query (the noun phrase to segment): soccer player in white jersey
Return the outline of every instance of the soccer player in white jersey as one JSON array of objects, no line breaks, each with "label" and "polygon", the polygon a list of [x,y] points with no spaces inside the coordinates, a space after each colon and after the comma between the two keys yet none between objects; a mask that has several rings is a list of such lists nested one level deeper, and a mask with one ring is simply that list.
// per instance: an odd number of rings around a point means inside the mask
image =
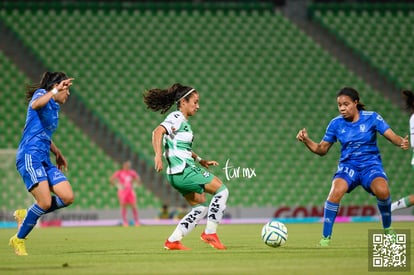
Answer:
[{"label": "soccer player in white jersey", "polygon": [[[160,111],[162,115],[167,112],[172,105],[176,105],[177,110],[170,113],[161,124],[154,129],[152,137],[152,142],[155,153],[155,168],[157,172],[163,170],[162,153],[164,147],[164,155],[168,164],[166,171],[169,182],[175,189],[181,193],[192,208],[190,212],[180,220],[176,228],[164,244],[164,248],[168,250],[189,250],[181,242],[182,238],[192,231],[200,220],[207,215],[207,222],[206,227],[201,236],[202,240],[217,249],[226,249],[217,236],[216,231],[218,225],[222,219],[229,193],[227,188],[221,180],[203,168],[196,165],[195,161],[205,168],[218,165],[216,161],[203,159],[192,151],[193,133],[188,119],[199,110],[199,94],[195,89],[177,83],[166,89],[152,89],[144,92],[144,100],[148,108],[154,111]],[[206,203],[206,192],[213,195],[209,205]]]},{"label": "soccer player in white jersey", "polygon": [[384,233],[396,236],[391,226],[391,198],[386,174],[383,169],[382,162],[376,139],[377,131],[395,145],[405,150],[409,148],[408,137],[403,138],[395,134],[391,128],[378,113],[371,111],[365,111],[365,106],[360,101],[358,92],[354,88],[344,87],[337,95],[337,102],[340,115],[331,120],[320,143],[316,143],[309,137],[305,127],[299,131],[296,138],[305,144],[310,151],[321,156],[327,153],[334,142],[339,141],[341,145],[341,153],[337,171],[334,175],[330,192],[325,203],[323,231],[322,238],[319,243],[320,246],[329,246],[334,222],[339,209],[339,203],[345,193],[349,193],[355,188],[360,185],[369,193],[377,197],[377,203],[381,216]]},{"label": "soccer player in white jersey", "polygon": [[[411,112],[410,121],[409,119],[410,133],[410,142],[411,148],[413,151],[413,155],[411,160],[411,164],[414,170],[414,95],[412,91],[408,90],[404,90],[403,93],[405,100],[407,109]],[[392,212],[399,209],[406,208],[410,207],[410,206],[414,205],[414,194],[411,194],[396,201],[392,203],[391,208]]]},{"label": "soccer player in white jersey", "polygon": [[[29,87],[26,93],[28,103],[26,122],[16,155],[16,166],[25,184],[27,189],[34,197],[35,203],[27,209],[19,209],[14,212],[14,216],[18,224],[18,230],[17,234],[10,238],[9,245],[13,247],[17,255],[22,256],[27,255],[24,240],[34,227],[41,216],[45,214],[67,206],[73,203],[74,195],[70,184],[62,170],[67,169],[67,163],[62,153],[51,139],[58,126],[60,105],[65,103],[69,96],[69,89],[72,84],[72,78],[68,78],[64,72],[45,72],[40,83]],[[56,165],[52,164],[50,157],[50,151],[56,156]]]}]

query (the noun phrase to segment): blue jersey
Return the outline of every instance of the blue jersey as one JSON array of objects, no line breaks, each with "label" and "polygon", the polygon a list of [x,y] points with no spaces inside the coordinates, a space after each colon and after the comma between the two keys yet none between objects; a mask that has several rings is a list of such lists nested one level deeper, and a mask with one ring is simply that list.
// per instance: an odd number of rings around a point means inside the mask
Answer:
[{"label": "blue jersey", "polygon": [[51,98],[49,102],[44,106],[37,110],[32,109],[31,105],[33,101],[44,95],[47,91],[43,89],[37,89],[28,105],[26,121],[22,137],[20,141],[17,154],[18,158],[26,152],[34,152],[44,154],[49,157],[52,136],[58,126],[58,113],[61,106]]},{"label": "blue jersey", "polygon": [[349,164],[355,167],[360,168],[366,167],[370,165],[382,165],[380,153],[377,144],[376,136],[378,131],[382,135],[390,127],[378,113],[370,111],[359,111],[360,116],[358,121],[354,122],[350,122],[346,120],[341,116],[332,119],[327,128],[323,141],[332,143],[339,141],[341,145],[341,149],[340,164]]}]

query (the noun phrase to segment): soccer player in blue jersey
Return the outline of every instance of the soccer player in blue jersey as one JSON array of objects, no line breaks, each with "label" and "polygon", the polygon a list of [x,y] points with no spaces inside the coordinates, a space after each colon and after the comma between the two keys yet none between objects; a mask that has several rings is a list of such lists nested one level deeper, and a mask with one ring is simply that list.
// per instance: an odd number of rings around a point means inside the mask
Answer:
[{"label": "soccer player in blue jersey", "polygon": [[[65,207],[73,203],[74,197],[70,183],[62,172],[62,170],[67,169],[67,163],[65,158],[61,152],[52,140],[52,136],[58,126],[58,116],[60,105],[65,103],[70,93],[69,89],[72,84],[72,78],[68,78],[65,73],[59,72],[44,72],[40,83],[28,87],[26,94],[28,105],[26,121],[22,137],[19,144],[16,157],[16,166],[25,184],[27,189],[34,197],[35,203],[27,209],[19,209],[14,212],[14,216],[18,224],[18,232],[10,238],[9,245],[12,246],[16,254],[20,256],[28,255],[25,246],[25,239],[34,227],[41,216],[60,208]],[[56,156],[56,166],[50,161],[50,151]]]},{"label": "soccer player in blue jersey", "polygon": [[395,235],[391,227],[391,198],[386,174],[383,169],[382,162],[376,139],[377,131],[395,145],[405,150],[409,148],[408,136],[404,138],[396,134],[378,113],[371,111],[365,111],[365,106],[361,103],[358,92],[354,88],[344,87],[337,95],[337,102],[340,115],[331,120],[321,141],[317,143],[310,138],[305,128],[299,131],[296,138],[305,144],[310,151],[321,156],[325,155],[337,140],[341,145],[341,153],[337,171],[334,175],[332,185],[324,209],[324,218],[322,239],[318,242],[320,246],[329,246],[333,226],[339,207],[340,202],[345,193],[349,193],[355,188],[360,185],[369,193],[376,196],[378,208],[381,214],[384,233]]},{"label": "soccer player in blue jersey", "polygon": [[[227,248],[220,241],[216,233],[218,225],[222,219],[229,193],[227,188],[221,180],[202,167],[196,166],[195,161],[205,168],[218,165],[216,161],[202,159],[192,150],[193,134],[191,127],[188,121],[189,117],[195,115],[199,108],[199,93],[193,88],[176,83],[167,89],[151,89],[144,94],[144,100],[149,109],[163,113],[167,112],[171,106],[176,105],[177,109],[169,114],[162,123],[155,128],[153,132],[152,142],[155,153],[155,168],[157,172],[163,170],[162,151],[164,147],[164,155],[168,163],[167,172],[168,179],[172,186],[183,195],[192,208],[180,221],[174,231],[164,243],[164,248],[168,250],[189,250],[181,242],[182,238],[191,232],[200,220],[207,215],[207,225],[201,236],[202,240],[214,248],[222,250]],[[213,194],[210,204],[206,204],[206,193]]]}]

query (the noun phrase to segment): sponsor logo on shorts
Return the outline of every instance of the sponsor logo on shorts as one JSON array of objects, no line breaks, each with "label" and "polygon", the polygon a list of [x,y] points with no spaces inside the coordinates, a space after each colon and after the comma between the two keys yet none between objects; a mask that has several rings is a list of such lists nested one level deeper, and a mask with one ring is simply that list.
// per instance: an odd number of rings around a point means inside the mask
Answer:
[{"label": "sponsor logo on shorts", "polygon": [[61,178],[64,178],[64,175],[59,172],[55,171],[53,175],[52,180],[54,181]]}]

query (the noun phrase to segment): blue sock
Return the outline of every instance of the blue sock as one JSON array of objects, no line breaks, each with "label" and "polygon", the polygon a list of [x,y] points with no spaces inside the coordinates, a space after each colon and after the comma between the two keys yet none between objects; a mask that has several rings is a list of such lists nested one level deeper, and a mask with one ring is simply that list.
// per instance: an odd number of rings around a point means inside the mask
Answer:
[{"label": "blue sock", "polygon": [[339,208],[339,204],[334,203],[330,202],[328,200],[325,202],[324,211],[323,230],[323,237],[329,237],[332,235],[332,231],[333,227]]},{"label": "blue sock", "polygon": [[45,212],[44,210],[40,208],[37,204],[33,204],[28,210],[27,214],[17,234],[17,237],[21,239],[25,238],[31,231],[34,227],[36,225],[37,221]]},{"label": "blue sock", "polygon": [[63,201],[58,196],[54,196],[54,194],[51,198],[51,207],[45,212],[48,213],[49,213],[61,208],[68,206],[66,205],[65,205]]},{"label": "blue sock", "polygon": [[388,199],[382,200],[381,200],[377,198],[377,205],[381,215],[382,219],[383,228],[389,228],[391,225],[391,206],[392,200],[391,202],[391,197],[386,198]]}]

